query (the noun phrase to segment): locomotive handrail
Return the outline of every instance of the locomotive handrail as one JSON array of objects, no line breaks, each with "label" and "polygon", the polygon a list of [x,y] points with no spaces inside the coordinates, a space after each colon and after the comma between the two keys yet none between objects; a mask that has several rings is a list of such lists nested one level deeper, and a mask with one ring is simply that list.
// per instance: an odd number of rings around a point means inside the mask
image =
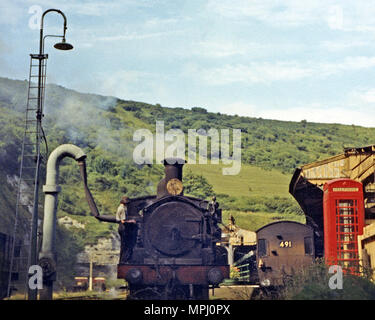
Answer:
[{"label": "locomotive handrail", "polygon": [[144,211],[148,211],[157,206],[164,203],[169,202],[172,200],[177,200],[191,205],[197,209],[202,210],[199,206],[185,196],[175,195],[167,195],[150,204],[143,209]]}]

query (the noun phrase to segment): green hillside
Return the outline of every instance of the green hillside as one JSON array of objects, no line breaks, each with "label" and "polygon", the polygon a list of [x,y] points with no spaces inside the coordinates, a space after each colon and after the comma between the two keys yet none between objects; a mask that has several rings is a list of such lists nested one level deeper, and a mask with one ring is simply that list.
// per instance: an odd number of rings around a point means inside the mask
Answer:
[{"label": "green hillside", "polygon": [[375,142],[375,129],[351,125],[310,123],[306,121],[296,122],[290,122],[257,118],[234,116],[209,112],[202,108],[194,107],[190,110],[181,108],[170,108],[137,102],[119,100],[115,108],[111,108],[110,111],[116,113],[120,108],[133,113],[137,118],[154,127],[157,119],[165,122],[165,130],[176,127],[186,133],[190,129],[197,129],[201,128],[206,130],[210,128],[223,129],[234,128],[241,129],[242,135],[242,163],[249,164],[268,169],[273,168],[286,173],[292,173],[295,168],[302,164],[326,158],[343,151],[343,147],[368,145]]},{"label": "green hillside", "polygon": [[213,187],[216,193],[222,194],[226,194],[230,196],[242,196],[246,197],[251,196],[265,196],[269,197],[273,196],[286,197],[291,197],[288,192],[289,183],[291,178],[291,174],[284,174],[275,169],[267,170],[254,166],[245,164],[241,166],[241,172],[237,175],[222,175],[222,171],[223,165],[214,165],[210,164],[206,165],[191,165],[187,164],[184,168],[184,170],[190,170],[197,174],[203,175]]},{"label": "green hillside", "polygon": [[[288,193],[288,186],[291,174],[299,165],[327,157],[340,152],[344,146],[359,146],[374,143],[375,129],[356,126],[302,122],[287,122],[257,118],[234,116],[208,112],[204,108],[194,107],[190,109],[165,107],[138,102],[120,100],[116,98],[81,93],[51,84],[47,86],[44,125],[48,140],[49,152],[62,143],[73,143],[83,148],[88,155],[89,182],[97,199],[99,208],[106,213],[114,212],[120,195],[125,193],[132,197],[155,193],[157,183],[164,173],[161,165],[137,167],[132,160],[132,154],[135,144],[132,140],[134,131],[141,128],[155,131],[155,121],[162,120],[165,124],[165,131],[171,128],[177,128],[186,133],[188,129],[212,128],[223,129],[239,128],[242,132],[242,170],[238,176],[225,176],[221,174],[222,166],[212,165],[187,165],[185,170],[190,170],[196,175],[202,175],[213,186],[213,192],[219,196],[224,207],[237,210],[262,211],[283,213],[290,212],[298,213],[298,207]],[[17,175],[18,163],[14,160],[19,158],[23,127],[23,114],[26,98],[28,81],[23,81],[0,78],[0,162],[4,174]],[[61,181],[63,189],[59,205],[60,211],[70,214],[84,216],[88,214],[76,166],[71,160],[66,160],[61,172]],[[285,205],[285,209],[267,204],[278,196]]]},{"label": "green hillside", "polygon": [[[132,140],[134,131],[141,128],[155,131],[155,121],[162,120],[165,124],[165,131],[171,128],[178,128],[187,133],[188,129],[242,129],[242,170],[238,176],[223,176],[220,172],[222,166],[210,165],[188,165],[186,170],[191,169],[195,175],[203,175],[212,186],[214,193],[220,195],[224,206],[234,205],[237,209],[254,211],[254,200],[260,209],[265,208],[264,199],[279,197],[286,201],[291,201],[289,207],[294,210],[293,201],[287,191],[291,173],[299,165],[327,157],[340,152],[344,146],[358,146],[372,144],[375,138],[375,129],[356,126],[302,122],[287,122],[257,118],[234,116],[208,112],[204,108],[194,107],[190,109],[163,107],[159,103],[155,105],[90,94],[84,94],[55,85],[48,85],[46,91],[46,99],[44,125],[48,140],[49,152],[62,143],[73,143],[84,149],[88,156],[89,181],[101,209],[107,212],[114,212],[118,199],[124,192],[133,197],[155,193],[157,181],[162,177],[163,171],[160,165],[137,167],[132,160],[132,154],[135,144]],[[28,81],[23,81],[0,78],[0,164],[4,174],[17,174],[18,164],[15,160],[19,158],[23,127],[23,114],[26,98]],[[61,210],[71,214],[84,216],[88,214],[83,195],[80,189],[77,169],[71,160],[67,160],[61,171],[61,178],[64,189],[59,206]]]},{"label": "green hillside", "polygon": [[[185,167],[185,172],[191,171],[195,174],[199,175],[203,175],[212,186],[219,199],[220,204],[228,202],[223,213],[223,223],[227,225],[230,214],[234,217],[237,225],[245,229],[254,231],[266,224],[274,221],[287,219],[305,223],[305,218],[298,209],[297,205],[288,191],[291,175],[282,173],[276,169],[268,170],[249,165],[242,165],[240,174],[231,176],[222,176],[222,165],[191,165],[187,164]],[[286,205],[279,210],[275,207],[267,206],[275,202]],[[290,212],[286,212],[284,208],[290,209]],[[227,194],[230,197],[222,197]]]},{"label": "green hillside", "polygon": [[[134,149],[133,135],[136,129],[147,129],[154,133],[156,120],[164,121],[166,131],[172,128],[181,130],[186,134],[189,129],[242,129],[242,170],[237,176],[222,175],[222,165],[186,165],[185,170],[184,186],[187,194],[209,199],[215,193],[223,210],[224,224],[231,213],[239,226],[254,230],[271,221],[282,219],[305,220],[298,205],[288,193],[288,186],[293,170],[298,166],[342,152],[343,147],[375,144],[375,128],[367,128],[351,125],[310,123],[305,121],[297,122],[287,122],[248,117],[233,116],[209,112],[201,107],[183,108],[174,108],[90,94],[84,94],[51,84],[46,89],[45,116],[43,122],[48,142],[48,153],[62,143],[72,143],[82,148],[87,153],[88,181],[101,214],[114,214],[122,194],[134,197],[155,194],[157,182],[163,177],[163,168],[161,164],[137,166],[131,157]],[[1,230],[7,232],[13,228],[11,216],[14,212],[15,190],[7,181],[17,178],[21,148],[28,81],[13,80],[0,77],[0,189],[0,208]],[[77,165],[72,159],[63,160],[60,175],[61,193],[59,197],[58,216],[69,215],[86,224],[87,228],[77,233],[70,233],[61,229],[58,234],[62,260],[70,260],[69,252],[78,252],[85,244],[94,243],[99,237],[106,236],[115,229],[109,224],[101,224],[90,217],[89,209],[85,199]],[[43,184],[45,164],[42,164],[42,186]],[[43,147],[42,153],[47,153],[47,148]],[[71,269],[71,265],[65,265],[65,269]]]}]

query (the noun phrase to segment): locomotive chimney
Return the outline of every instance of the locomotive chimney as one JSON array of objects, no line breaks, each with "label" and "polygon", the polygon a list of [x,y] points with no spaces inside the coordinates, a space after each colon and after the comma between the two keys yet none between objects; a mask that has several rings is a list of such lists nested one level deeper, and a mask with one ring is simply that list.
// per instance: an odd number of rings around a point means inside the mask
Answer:
[{"label": "locomotive chimney", "polygon": [[159,183],[157,187],[157,198],[160,198],[167,195],[172,195],[181,194],[183,193],[182,189],[180,193],[178,193],[178,187],[174,193],[174,190],[168,190],[167,186],[169,181],[172,180],[178,182],[178,181],[182,182],[182,170],[183,166],[186,162],[185,160],[178,158],[165,158],[162,163],[164,164],[165,168],[165,176]]}]

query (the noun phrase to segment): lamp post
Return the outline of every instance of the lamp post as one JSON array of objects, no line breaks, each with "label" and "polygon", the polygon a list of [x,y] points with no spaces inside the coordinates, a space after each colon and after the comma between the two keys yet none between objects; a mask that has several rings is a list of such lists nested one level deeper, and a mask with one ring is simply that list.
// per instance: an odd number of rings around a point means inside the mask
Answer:
[{"label": "lamp post", "polygon": [[[65,38],[67,26],[67,20],[65,14],[61,11],[57,9],[48,9],[42,14],[41,21],[40,32],[39,55],[31,55],[35,58],[37,58],[39,62],[38,73],[38,86],[36,118],[36,159],[34,199],[31,228],[31,242],[29,266],[38,264],[37,240],[38,222],[38,196],[39,186],[40,164],[41,159],[40,154],[41,128],[41,123],[43,115],[43,97],[45,84],[45,80],[43,74],[43,61],[48,58],[48,55],[44,54],[44,41],[46,37],[57,37],[62,38],[61,42],[54,45],[55,48],[61,50],[69,50],[74,49],[72,45],[66,42]],[[44,36],[43,34],[44,16],[50,12],[55,12],[61,15],[64,20],[63,31],[63,35],[48,35]],[[37,289],[32,289],[28,288],[28,300],[37,300]]]}]

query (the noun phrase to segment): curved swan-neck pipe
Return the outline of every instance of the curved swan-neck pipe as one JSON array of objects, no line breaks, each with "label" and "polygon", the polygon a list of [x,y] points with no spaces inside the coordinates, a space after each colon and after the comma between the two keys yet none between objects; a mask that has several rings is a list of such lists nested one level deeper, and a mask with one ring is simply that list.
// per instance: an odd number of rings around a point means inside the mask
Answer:
[{"label": "curved swan-neck pipe", "polygon": [[56,274],[55,266],[56,256],[55,248],[56,236],[56,215],[58,194],[61,190],[58,184],[59,170],[60,163],[66,156],[74,159],[77,161],[82,161],[87,157],[83,150],[76,146],[71,144],[64,144],[56,148],[50,155],[48,159],[46,173],[46,183],[43,187],[43,191],[45,194],[44,210],[43,233],[42,247],[39,256],[40,262],[45,269],[44,272],[50,275],[44,278],[44,288],[41,292],[41,299],[52,300],[53,284]]}]

